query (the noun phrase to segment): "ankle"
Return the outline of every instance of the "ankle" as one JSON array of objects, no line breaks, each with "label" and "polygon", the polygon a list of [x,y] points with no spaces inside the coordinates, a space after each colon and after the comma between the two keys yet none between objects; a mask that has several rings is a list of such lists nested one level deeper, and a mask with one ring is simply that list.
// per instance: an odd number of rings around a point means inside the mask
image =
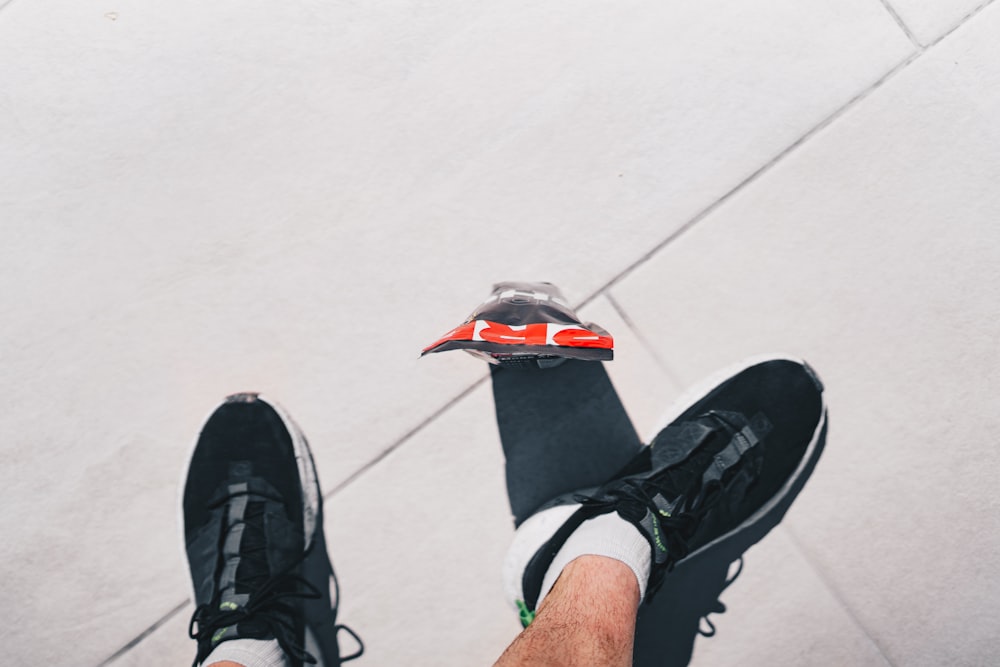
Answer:
[{"label": "ankle", "polygon": [[578,665],[601,665],[607,667],[627,667],[631,665],[635,623],[639,601],[639,588],[637,580],[630,567],[618,560],[604,556],[587,555],[577,558],[564,567],[556,584],[542,603],[534,620],[504,653],[494,667],[574,667]]},{"label": "ankle", "polygon": [[584,602],[594,602],[578,609],[577,613],[582,618],[598,620],[612,611],[612,618],[618,617],[613,612],[627,611],[634,616],[640,601],[640,587],[635,574],[629,566],[618,559],[605,556],[588,554],[577,557],[566,565],[538,610],[540,615],[549,606],[560,606],[570,601],[576,606]]},{"label": "ankle", "polygon": [[597,639],[606,646],[631,646],[634,635],[634,625],[640,598],[639,586],[634,573],[627,565],[614,558],[594,555],[585,555],[577,558],[564,567],[555,585],[540,606],[534,623],[560,620]]},{"label": "ankle", "polygon": [[585,556],[602,556],[617,560],[629,567],[638,583],[640,600],[644,594],[651,567],[651,556],[650,545],[635,526],[622,518],[616,513],[609,513],[586,520],[568,537],[559,550],[546,571],[538,597],[539,607],[564,570],[571,563]]}]

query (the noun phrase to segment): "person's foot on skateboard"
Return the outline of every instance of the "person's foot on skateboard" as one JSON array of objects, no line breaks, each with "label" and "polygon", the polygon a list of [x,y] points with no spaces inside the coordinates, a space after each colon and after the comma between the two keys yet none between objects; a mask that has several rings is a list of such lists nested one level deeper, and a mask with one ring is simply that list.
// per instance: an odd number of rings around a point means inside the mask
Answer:
[{"label": "person's foot on skateboard", "polygon": [[772,511],[783,512],[813,468],[825,440],[827,418],[822,384],[807,363],[783,358],[772,358],[747,365],[721,382],[693,392],[693,400],[679,402],[675,418],[628,465],[601,486],[554,498],[518,527],[504,566],[505,592],[527,626],[566,565],[583,554],[606,556],[625,562],[637,576],[641,599],[651,600],[666,573],[679,563],[742,533],[761,539],[752,528]]},{"label": "person's foot on skateboard", "polygon": [[302,431],[279,407],[255,394],[234,394],[212,413],[203,427],[192,454],[182,492],[183,530],[194,590],[195,609],[188,632],[197,642],[195,665],[227,660],[243,664],[267,664],[301,666],[303,662],[336,665],[360,655],[362,648],[348,658],[340,658],[336,633],[345,627],[336,624],[336,584],[326,550],[323,529],[322,500],[312,456]]}]

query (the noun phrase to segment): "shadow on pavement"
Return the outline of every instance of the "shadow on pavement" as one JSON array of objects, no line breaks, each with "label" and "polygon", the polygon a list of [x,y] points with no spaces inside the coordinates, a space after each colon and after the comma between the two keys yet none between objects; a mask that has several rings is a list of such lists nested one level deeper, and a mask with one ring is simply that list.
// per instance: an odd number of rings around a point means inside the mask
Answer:
[{"label": "shadow on pavement", "polygon": [[[498,427],[506,460],[507,489],[516,526],[531,515],[535,509],[555,496],[604,483],[643,447],[602,363],[570,360],[551,369],[514,369],[493,367],[491,373]],[[813,471],[826,440],[825,426],[812,460],[793,481],[790,490],[779,503],[736,534],[678,563],[673,572],[669,573],[651,604],[641,604],[636,629],[634,660],[635,667],[683,667],[689,663],[699,628],[709,634],[714,631],[708,615],[725,611],[718,597],[733,580],[728,579],[730,564],[740,559],[745,551],[779,523]]]}]

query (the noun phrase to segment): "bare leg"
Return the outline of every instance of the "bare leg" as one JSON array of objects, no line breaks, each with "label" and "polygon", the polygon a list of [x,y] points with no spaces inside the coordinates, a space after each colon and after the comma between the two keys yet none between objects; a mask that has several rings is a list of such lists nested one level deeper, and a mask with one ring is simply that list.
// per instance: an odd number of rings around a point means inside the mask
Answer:
[{"label": "bare leg", "polygon": [[599,665],[611,667],[631,667],[633,644],[639,597],[639,589],[635,574],[621,561],[601,556],[581,556],[565,567],[551,591],[544,599],[533,622],[511,644],[493,667],[518,667],[522,666],[565,667],[584,665]]}]

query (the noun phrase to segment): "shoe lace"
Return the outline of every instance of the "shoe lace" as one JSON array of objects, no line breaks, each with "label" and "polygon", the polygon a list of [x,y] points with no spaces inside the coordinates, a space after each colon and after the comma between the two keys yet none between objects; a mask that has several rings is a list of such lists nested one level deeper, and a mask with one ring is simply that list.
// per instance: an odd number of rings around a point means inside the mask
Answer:
[{"label": "shoe lace", "polygon": [[[197,606],[188,627],[189,637],[198,641],[198,645],[214,648],[214,641],[228,628],[251,619],[264,625],[285,653],[292,659],[314,664],[318,661],[295,638],[295,624],[287,619],[298,614],[290,603],[294,598],[317,599],[322,595],[308,580],[292,572],[309,555],[307,550],[279,571],[266,577],[235,577],[234,586],[249,591],[246,603],[240,606],[232,603],[219,604],[217,599]],[[260,540],[259,545],[241,548],[240,556],[255,564],[249,571],[267,572],[266,541]],[[250,491],[242,490],[224,494],[209,503],[208,510],[217,510],[239,496],[252,496],[281,502],[281,498],[259,490]],[[222,540],[237,526],[242,525],[247,530],[264,531],[263,527],[246,518],[235,522],[223,531]],[[192,666],[207,657],[200,649]]]},{"label": "shoe lace", "polygon": [[[649,509],[660,528],[660,537],[665,542],[667,553],[665,562],[652,565],[646,601],[650,602],[661,587],[665,575],[673,570],[676,564],[692,551],[688,541],[704,516],[718,504],[722,496],[720,482],[710,482],[708,488],[702,490],[687,509],[669,516],[664,515],[653,498],[662,490],[658,485],[647,482],[633,483],[629,482],[620,487],[608,491],[603,499],[581,498],[583,504],[588,504],[600,508],[603,504],[618,507],[623,503],[630,503]],[[683,503],[683,497],[674,502]]]},{"label": "shoe lace", "polygon": [[[650,602],[662,585],[664,575],[673,570],[675,565],[692,551],[688,542],[705,515],[719,504],[723,496],[723,486],[720,479],[712,479],[701,485],[692,499],[685,493],[679,493],[665,485],[668,481],[664,476],[656,475],[648,478],[627,478],[601,490],[594,496],[576,496],[576,501],[600,511],[616,510],[640,516],[648,509],[660,530],[660,537],[665,543],[667,554],[665,562],[652,565],[646,601]],[[710,422],[713,432],[723,431],[730,435],[741,429],[729,419],[714,410],[696,417]],[[673,498],[669,511],[657,502],[658,498]],[[676,513],[673,508],[684,508]]]},{"label": "shoe lace", "polygon": [[[339,662],[342,663],[350,661],[362,656],[366,647],[359,635],[347,625],[337,623],[334,627],[333,632],[339,634],[343,630],[352,637],[358,646],[357,650],[353,653],[347,656],[338,656]],[[335,572],[331,571],[331,576],[333,583],[333,600],[336,600],[333,604],[335,615],[336,610],[339,605],[340,593],[339,581]]]},{"label": "shoe lace", "polygon": [[[700,615],[698,633],[705,637],[713,637],[716,633],[716,627],[709,617],[709,615],[714,613],[721,614],[726,612],[727,608],[725,604],[720,599],[716,599],[712,604],[710,608]],[[741,573],[744,565],[744,559],[742,555],[738,559],[738,566],[736,572],[730,576],[728,576],[719,592],[719,595],[734,582]],[[708,630],[701,628],[701,620],[708,626]]]}]

